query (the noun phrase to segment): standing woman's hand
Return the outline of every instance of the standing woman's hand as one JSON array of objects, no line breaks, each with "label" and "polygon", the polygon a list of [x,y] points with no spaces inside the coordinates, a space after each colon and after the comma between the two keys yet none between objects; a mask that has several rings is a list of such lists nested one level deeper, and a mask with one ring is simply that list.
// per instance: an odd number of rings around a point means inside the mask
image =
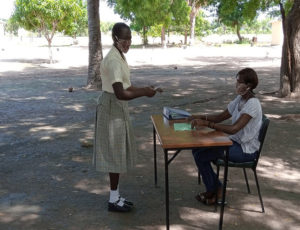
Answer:
[{"label": "standing woman's hand", "polygon": [[143,88],[145,89],[145,96],[149,97],[153,97],[156,93],[156,90],[152,87],[147,87]]}]

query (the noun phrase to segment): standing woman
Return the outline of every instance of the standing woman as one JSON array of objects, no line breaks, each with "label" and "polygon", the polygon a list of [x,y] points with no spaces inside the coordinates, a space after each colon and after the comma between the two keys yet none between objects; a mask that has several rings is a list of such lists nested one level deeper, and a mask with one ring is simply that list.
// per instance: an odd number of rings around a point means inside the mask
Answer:
[{"label": "standing woman", "polygon": [[127,53],[131,44],[131,29],[124,23],[116,23],[113,27],[112,32],[113,46],[101,63],[102,94],[98,99],[96,120],[95,129],[95,137],[93,161],[97,171],[108,172],[110,180],[110,196],[108,204],[108,211],[119,212],[127,212],[132,210],[133,203],[120,196],[119,191],[119,179],[120,173],[126,173],[129,169],[135,165],[136,155],[136,149],[133,131],[129,116],[128,107],[128,101],[142,96],[153,97],[156,92],[152,87],[148,87],[140,88],[132,86],[130,80],[130,71],[124,53]]}]

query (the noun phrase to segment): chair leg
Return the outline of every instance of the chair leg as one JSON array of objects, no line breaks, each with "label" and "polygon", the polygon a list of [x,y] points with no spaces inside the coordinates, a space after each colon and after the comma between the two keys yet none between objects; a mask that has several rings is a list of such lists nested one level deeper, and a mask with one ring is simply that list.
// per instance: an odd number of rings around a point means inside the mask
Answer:
[{"label": "chair leg", "polygon": [[250,195],[250,189],[247,176],[246,170],[247,169],[243,168],[244,175],[247,187],[248,192]]},{"label": "chair leg", "polygon": [[201,183],[201,179],[199,169],[198,171],[198,182],[199,186]]},{"label": "chair leg", "polygon": [[[218,184],[219,174],[220,167],[221,166],[217,165],[217,175],[215,183]],[[217,212],[217,208],[218,204],[217,206],[217,201],[216,199],[215,208],[215,212]],[[217,192],[218,188],[216,188],[216,195],[217,197]]]},{"label": "chair leg", "polygon": [[256,171],[254,168],[253,170],[256,182],[258,193],[261,205],[262,211],[262,213],[266,212],[264,211],[264,207],[262,197],[260,191],[260,189],[257,176]]},{"label": "chair leg", "polygon": [[221,166],[217,165],[217,181],[219,179],[219,175],[220,167]]}]

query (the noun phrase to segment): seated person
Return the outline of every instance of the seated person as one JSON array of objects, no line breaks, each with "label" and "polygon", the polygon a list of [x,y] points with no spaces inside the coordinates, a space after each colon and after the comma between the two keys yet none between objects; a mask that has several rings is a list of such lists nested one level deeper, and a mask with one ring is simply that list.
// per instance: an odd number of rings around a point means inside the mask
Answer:
[{"label": "seated person", "polygon": [[[238,95],[234,100],[229,103],[226,110],[219,114],[215,115],[193,115],[189,118],[192,128],[198,128],[202,126],[206,126],[216,130],[230,134],[229,138],[233,141],[233,145],[229,147],[229,160],[233,162],[245,162],[254,160],[258,151],[260,144],[258,139],[260,128],[262,124],[262,111],[260,102],[255,96],[253,89],[255,89],[258,84],[258,78],[256,72],[250,68],[245,68],[238,72],[236,76],[236,91]],[[212,170],[211,162],[225,155],[222,149],[211,147],[209,148],[201,148],[192,150],[193,155],[197,166],[202,177],[203,182],[206,188],[206,192],[201,193],[196,196],[196,199],[208,205],[220,201],[222,194],[222,185],[220,181],[216,184],[216,173]],[[228,125],[219,123],[230,118],[232,118],[232,123]]]}]

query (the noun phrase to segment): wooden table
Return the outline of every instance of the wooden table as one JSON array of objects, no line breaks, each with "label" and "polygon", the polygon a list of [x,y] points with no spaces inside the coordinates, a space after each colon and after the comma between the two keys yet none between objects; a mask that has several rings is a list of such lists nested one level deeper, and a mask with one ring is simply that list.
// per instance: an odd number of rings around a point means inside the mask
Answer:
[{"label": "wooden table", "polygon": [[[176,120],[170,121],[166,119],[163,115],[152,115],[151,118],[153,125],[153,134],[154,156],[154,175],[155,185],[157,185],[157,164],[156,139],[156,134],[158,138],[164,153],[165,177],[166,221],[166,229],[169,230],[169,191],[168,170],[168,166],[179,153],[181,150],[185,150],[206,147],[219,147],[224,149],[225,155],[224,180],[223,185],[223,189],[222,200],[219,224],[219,230],[222,229],[224,209],[224,203],[225,199],[227,182],[228,166],[228,148],[232,145],[232,141],[228,137],[227,135],[222,132],[213,130],[208,128],[203,128],[203,130],[177,131],[174,130],[174,123],[186,122],[182,120]],[[169,151],[175,151],[176,151],[170,159],[169,159],[168,155]]]}]

